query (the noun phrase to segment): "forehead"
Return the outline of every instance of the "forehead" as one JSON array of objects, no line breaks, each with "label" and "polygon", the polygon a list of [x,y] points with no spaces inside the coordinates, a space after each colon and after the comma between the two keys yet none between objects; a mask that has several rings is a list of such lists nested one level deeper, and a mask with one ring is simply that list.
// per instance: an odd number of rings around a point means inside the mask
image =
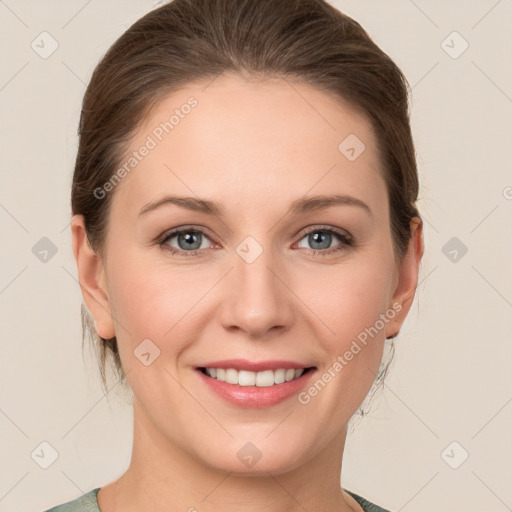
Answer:
[{"label": "forehead", "polygon": [[235,76],[223,75],[210,82],[193,83],[169,94],[152,110],[136,132],[124,161],[144,146],[148,147],[117,188],[115,202],[127,208],[144,204],[168,193],[177,193],[215,199],[226,204],[265,207],[270,200],[290,202],[304,195],[337,192],[354,195],[368,202],[381,203],[385,184],[380,175],[380,165],[376,142],[370,121],[347,103],[309,85],[279,78],[265,79],[248,79]]}]

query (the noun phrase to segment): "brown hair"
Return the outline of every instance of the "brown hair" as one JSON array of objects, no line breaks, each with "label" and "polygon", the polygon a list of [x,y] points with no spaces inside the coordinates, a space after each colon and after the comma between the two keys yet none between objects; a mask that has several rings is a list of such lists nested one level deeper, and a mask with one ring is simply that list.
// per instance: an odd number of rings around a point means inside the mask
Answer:
[{"label": "brown hair", "polygon": [[[91,247],[101,256],[114,191],[99,200],[93,192],[111,178],[119,165],[135,131],[154,106],[168,93],[193,81],[211,79],[226,71],[258,77],[283,77],[306,83],[348,102],[370,119],[377,138],[390,203],[390,225],[395,253],[399,259],[405,255],[410,237],[409,220],[420,215],[415,205],[419,188],[413,141],[409,123],[408,84],[400,69],[372,40],[358,23],[322,0],[175,0],[150,12],[135,23],[112,45],[95,69],[83,100],[79,126],[79,144],[73,178],[71,199],[72,213],[84,215],[87,236]],[[105,361],[110,358],[119,379],[127,385],[119,355],[116,338],[102,339],[96,333],[87,309],[82,305],[83,342],[87,329],[99,352],[99,363],[103,386],[106,390]],[[389,362],[375,381],[382,380],[388,368]]]}]

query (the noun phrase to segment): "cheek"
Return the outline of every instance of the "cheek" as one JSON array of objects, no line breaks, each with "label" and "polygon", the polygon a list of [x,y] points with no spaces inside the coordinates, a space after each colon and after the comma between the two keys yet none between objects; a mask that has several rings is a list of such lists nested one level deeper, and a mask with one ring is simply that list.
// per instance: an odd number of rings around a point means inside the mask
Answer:
[{"label": "cheek", "polygon": [[369,263],[358,262],[354,260],[354,264],[333,266],[322,272],[317,272],[313,280],[310,275],[304,276],[300,294],[306,304],[315,312],[325,325],[327,335],[323,339],[332,340],[333,349],[338,343],[342,349],[343,344],[358,336],[364,329],[373,326],[389,306],[389,293],[392,277],[389,266],[385,261]]},{"label": "cheek", "polygon": [[[388,311],[392,276],[392,258],[386,259],[384,251],[379,254],[370,255],[366,258],[356,259],[350,264],[339,266],[336,270],[332,267],[314,280],[316,293],[311,293],[305,302],[314,304],[312,308],[326,326],[318,334],[324,352],[327,356],[326,365],[320,373],[319,378],[326,382],[328,390],[316,402],[318,407],[327,415],[332,414],[336,417],[335,424],[350,417],[365,397],[377,375],[383,354],[386,324],[380,318]],[[329,407],[332,402],[340,404],[334,411]],[[313,389],[311,397],[317,392]]]},{"label": "cheek", "polygon": [[[358,261],[352,265],[340,266],[335,272],[333,268],[314,278],[315,290],[305,297],[306,285],[303,289],[304,302],[308,304],[321,321],[315,321],[318,328],[316,336],[322,346],[325,364],[320,370],[316,381],[299,396],[300,404],[311,404],[315,409],[319,424],[323,422],[336,426],[346,423],[367,395],[378,372],[383,353],[385,334],[385,324],[381,319],[388,309],[389,293],[392,276],[389,263],[381,257],[380,261]],[[307,280],[311,284],[311,276]]]},{"label": "cheek", "polygon": [[173,344],[165,343],[166,351],[172,344],[172,350],[180,351],[180,340],[173,335],[189,322],[193,315],[194,307],[205,292],[208,282],[201,279],[190,279],[193,274],[178,268],[171,269],[160,261],[152,264],[134,254],[125,253],[123,257],[116,260],[116,265],[111,271],[112,292],[110,296],[112,311],[116,324],[116,333],[120,342],[120,351],[125,346],[133,349],[143,340],[147,338],[154,341],[161,349],[164,345],[164,340],[173,339]]},{"label": "cheek", "polygon": [[[146,412],[155,415],[155,422],[158,412],[150,405],[165,403],[177,410],[181,407],[187,407],[187,395],[183,393],[180,386],[171,375],[178,375],[177,370],[181,362],[181,356],[193,340],[198,338],[201,328],[197,323],[198,301],[209,287],[204,279],[190,279],[191,272],[186,275],[178,270],[160,265],[142,264],[135,256],[132,260],[125,256],[118,264],[112,274],[113,293],[112,300],[120,358],[130,386],[140,403],[149,408]],[[144,360],[145,353],[149,353],[148,359]]]}]

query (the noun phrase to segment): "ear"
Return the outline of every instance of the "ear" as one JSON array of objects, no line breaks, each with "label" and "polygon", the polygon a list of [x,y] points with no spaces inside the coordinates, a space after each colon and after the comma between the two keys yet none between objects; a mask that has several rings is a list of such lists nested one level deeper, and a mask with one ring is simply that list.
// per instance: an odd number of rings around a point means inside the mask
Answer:
[{"label": "ear", "polygon": [[83,297],[89,311],[93,317],[95,328],[99,336],[105,339],[113,338],[115,334],[103,265],[101,258],[94,252],[89,243],[85,228],[84,219],[82,215],[73,215],[71,220],[72,240],[73,251],[77,266],[79,281]]},{"label": "ear", "polygon": [[418,217],[414,217],[410,223],[410,238],[407,252],[398,265],[398,276],[396,286],[390,307],[397,312],[393,320],[386,324],[386,338],[392,338],[397,335],[406,318],[412,304],[414,298],[417,285],[420,264],[424,249],[423,236],[423,221]]}]

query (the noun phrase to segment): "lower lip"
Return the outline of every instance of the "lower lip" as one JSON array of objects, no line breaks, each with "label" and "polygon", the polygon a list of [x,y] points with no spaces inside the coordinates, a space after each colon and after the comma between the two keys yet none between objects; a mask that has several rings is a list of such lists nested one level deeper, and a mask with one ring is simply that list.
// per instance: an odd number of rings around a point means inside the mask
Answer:
[{"label": "lower lip", "polygon": [[212,378],[204,374],[201,370],[197,369],[196,371],[207,386],[218,395],[230,403],[241,407],[250,408],[261,408],[273,406],[297,394],[309,381],[315,370],[311,369],[300,377],[294,380],[271,386],[260,387],[256,386],[243,386],[232,384]]}]

